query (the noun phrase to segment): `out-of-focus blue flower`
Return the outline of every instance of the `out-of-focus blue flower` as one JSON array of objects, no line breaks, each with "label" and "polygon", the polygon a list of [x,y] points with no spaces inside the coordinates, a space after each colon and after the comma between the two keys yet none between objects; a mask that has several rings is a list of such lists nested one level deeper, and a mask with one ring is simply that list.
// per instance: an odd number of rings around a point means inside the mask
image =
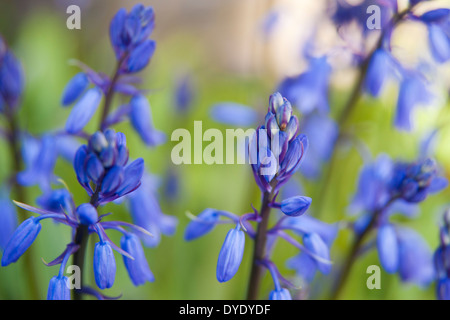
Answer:
[{"label": "out-of-focus blue flower", "polygon": [[16,108],[18,104],[23,91],[24,83],[24,79],[22,67],[21,65],[14,55],[11,50],[8,49],[2,37],[0,35],[0,101],[4,102],[0,104],[0,110],[2,109],[1,104],[6,104],[12,109]]},{"label": "out-of-focus blue flower", "polygon": [[52,212],[62,213],[65,212],[71,213],[75,210],[73,201],[72,197],[70,193],[67,189],[58,189],[54,190],[51,190],[44,193],[44,194],[37,198],[36,203],[42,208]]},{"label": "out-of-focus blue flower", "polygon": [[302,119],[301,124],[302,131],[308,138],[309,143],[308,156],[304,158],[302,165],[299,169],[303,176],[309,179],[316,179],[320,176],[323,163],[327,162],[331,157],[338,135],[338,126],[334,120],[329,116],[314,112]]},{"label": "out-of-focus blue flower", "polygon": [[43,191],[47,191],[50,190],[51,183],[54,178],[53,170],[56,162],[57,154],[54,137],[49,134],[45,134],[39,139],[28,136],[24,136],[22,147],[22,155],[25,165],[25,170],[18,173],[17,178],[18,183],[25,186],[30,186],[38,184]]},{"label": "out-of-focus blue flower", "polygon": [[440,300],[450,300],[450,279],[446,278],[438,281],[436,288],[437,298]]},{"label": "out-of-focus blue flower", "polygon": [[241,230],[239,225],[237,225],[236,228],[232,229],[228,232],[222,247],[219,254],[217,265],[216,275],[219,282],[224,282],[228,281],[233,278],[238,270],[242,260],[244,251],[245,243],[245,233]]},{"label": "out-of-focus blue flower", "polygon": [[450,59],[450,35],[449,31],[450,21],[450,9],[446,8],[439,8],[426,12],[418,18],[427,25],[428,32],[428,36],[431,52],[435,60],[440,63],[444,63]]},{"label": "out-of-focus blue flower", "polygon": [[[303,241],[305,248],[315,255],[323,259],[328,261],[330,257],[328,245],[324,241],[318,234],[313,232],[314,233],[306,233],[303,237]],[[316,260],[317,268],[324,274],[329,274],[331,271],[331,264],[327,263],[324,263],[320,261]]]},{"label": "out-of-focus blue flower", "polygon": [[450,231],[450,209],[447,209],[443,216],[443,222],[440,228],[440,240],[439,245],[434,254],[433,260],[434,264],[435,277],[436,281],[436,293],[437,299],[442,300],[450,300],[450,239],[449,235]]},{"label": "out-of-focus blue flower", "polygon": [[89,85],[89,80],[85,73],[81,72],[77,74],[69,81],[64,90],[62,98],[62,104],[63,106],[67,106],[71,104],[77,100]]},{"label": "out-of-focus blue flower", "polygon": [[106,242],[100,242],[96,244],[94,252],[94,273],[97,286],[101,289],[111,288],[114,284],[116,272],[116,264],[113,252],[109,242],[105,241]]},{"label": "out-of-focus blue flower", "polygon": [[184,75],[177,80],[175,86],[175,95],[174,93],[176,111],[184,113],[188,110],[191,105],[195,95],[192,80],[190,75]]},{"label": "out-of-focus blue flower", "polygon": [[311,203],[312,199],[308,197],[302,196],[297,196],[290,198],[286,199],[281,202],[281,211],[285,214],[289,216],[294,216],[296,217],[301,215],[305,213],[308,209]]},{"label": "out-of-focus blue flower", "polygon": [[125,61],[121,71],[125,72],[136,72],[141,70],[147,65],[155,50],[156,42],[148,39],[154,28],[155,15],[152,7],[145,7],[141,4],[136,4],[128,14],[124,8],[119,10],[111,22],[110,27],[110,39],[116,54],[116,58],[120,61]]},{"label": "out-of-focus blue flower", "polygon": [[23,254],[31,245],[34,241],[38,235],[41,229],[40,218],[31,217],[24,221],[16,230],[10,238],[8,243],[3,253],[1,262],[2,266],[6,266],[17,261]]},{"label": "out-of-focus blue flower", "polygon": [[219,220],[220,216],[216,209],[207,208],[197,216],[197,219],[190,222],[185,230],[184,238],[187,242],[198,238],[210,232],[216,225]]},{"label": "out-of-focus blue flower", "polygon": [[399,129],[410,131],[413,127],[412,122],[412,114],[415,107],[419,105],[425,105],[431,102],[432,96],[423,79],[418,76],[412,75],[411,76],[405,75],[403,81],[401,82],[397,105],[395,118],[394,122],[395,126]]},{"label": "out-of-focus blue flower", "polygon": [[389,77],[394,76],[395,67],[395,63],[391,55],[388,51],[383,48],[378,48],[373,54],[370,61],[367,72],[365,80],[365,90],[373,96],[377,98],[380,94]]},{"label": "out-of-focus blue flower", "polygon": [[159,244],[162,234],[170,236],[175,233],[178,221],[175,217],[164,214],[161,209],[152,185],[151,177],[147,174],[145,174],[142,179],[142,183],[140,187],[128,197],[130,212],[134,224],[150,232],[154,236],[143,236],[142,239],[145,245],[149,247],[154,247]]},{"label": "out-of-focus blue flower", "polygon": [[131,109],[130,114],[130,119],[133,126],[136,131],[140,136],[145,143],[150,146],[156,146],[165,142],[166,138],[162,132],[156,130],[153,125],[152,121],[150,104],[145,96],[141,95],[137,95],[132,98],[130,102]]},{"label": "out-of-focus blue flower", "polygon": [[79,133],[85,126],[90,120],[95,113],[100,103],[102,96],[102,92],[97,88],[95,87],[90,89],[77,101],[72,110],[66,122],[65,128],[68,133],[73,134]]},{"label": "out-of-focus blue flower", "polygon": [[121,241],[121,245],[122,249],[130,254],[134,259],[133,260],[125,256],[123,256],[124,263],[130,277],[134,285],[137,286],[145,284],[146,281],[152,282],[155,280],[153,275],[149,267],[145,256],[144,251],[138,237],[132,234],[127,234],[122,237]]},{"label": "out-of-focus blue flower", "polygon": [[51,280],[49,284],[48,292],[47,296],[47,300],[70,300],[70,290],[68,284],[68,278],[64,276],[54,276]]},{"label": "out-of-focus blue flower", "polygon": [[377,235],[377,246],[379,258],[382,265],[386,272],[390,273],[394,273],[398,270],[399,264],[399,252],[397,237],[395,229],[392,225],[386,224],[379,228]]},{"label": "out-of-focus blue flower", "polygon": [[210,114],[213,119],[218,122],[221,123],[233,125],[239,127],[247,127],[255,124],[260,117],[257,111],[245,105],[240,104],[232,102],[221,102],[223,103],[218,103],[212,106],[210,110]]},{"label": "out-of-focus blue flower", "polygon": [[328,93],[328,86],[331,69],[326,57],[319,58],[311,58],[309,69],[297,77],[287,78],[278,86],[278,91],[304,114],[308,114],[315,110],[325,113],[329,112]]},{"label": "out-of-focus blue flower", "polygon": [[0,249],[4,249],[17,226],[18,222],[17,213],[14,206],[9,198],[9,193],[2,192],[0,196],[0,208],[2,208],[0,216]]}]

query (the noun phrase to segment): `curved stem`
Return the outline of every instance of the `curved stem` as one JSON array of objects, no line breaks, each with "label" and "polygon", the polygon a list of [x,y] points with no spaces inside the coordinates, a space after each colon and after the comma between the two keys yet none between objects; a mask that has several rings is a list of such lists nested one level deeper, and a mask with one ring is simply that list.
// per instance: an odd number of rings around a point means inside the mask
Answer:
[{"label": "curved stem", "polygon": [[357,236],[351,247],[350,251],[346,259],[343,264],[341,271],[336,278],[335,282],[332,288],[331,299],[337,299],[350,273],[352,267],[357,258],[363,243],[368,234],[376,227],[380,214],[390,206],[397,198],[395,197],[388,202],[380,209],[374,211],[368,224],[366,228],[359,234]]}]

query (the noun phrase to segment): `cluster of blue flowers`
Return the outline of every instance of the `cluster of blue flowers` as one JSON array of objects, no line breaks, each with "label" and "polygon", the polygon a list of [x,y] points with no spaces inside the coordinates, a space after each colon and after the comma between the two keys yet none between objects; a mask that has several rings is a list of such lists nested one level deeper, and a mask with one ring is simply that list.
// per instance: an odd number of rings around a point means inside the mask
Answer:
[{"label": "cluster of blue flowers", "polygon": [[357,192],[350,207],[352,212],[364,213],[354,224],[354,230],[358,238],[364,236],[371,230],[376,229],[376,245],[380,262],[386,272],[391,273],[398,272],[402,281],[415,283],[422,286],[429,285],[434,278],[431,251],[421,236],[411,229],[390,221],[391,216],[397,213],[410,217],[417,212],[417,205],[424,200],[430,194],[438,192],[447,186],[447,180],[439,175],[436,163],[428,158],[420,160],[414,163],[394,162],[386,155],[380,155],[375,161],[364,166],[360,174]]},{"label": "cluster of blue flowers", "polygon": [[[175,231],[177,220],[162,213],[158,203],[155,186],[150,174],[146,173],[143,158],[130,161],[125,135],[109,127],[127,118],[147,146],[155,146],[165,142],[165,135],[155,129],[152,123],[150,105],[142,90],[135,87],[141,80],[133,74],[146,68],[156,48],[155,40],[148,39],[154,28],[154,9],[138,4],[129,12],[121,8],[110,24],[110,38],[117,60],[116,70],[111,78],[78,62],[83,71],[75,75],[65,87],[62,98],[62,106],[73,106],[63,130],[44,134],[40,139],[27,134],[22,135],[22,155],[26,168],[17,174],[17,181],[25,186],[38,184],[44,192],[36,201],[40,208],[15,201],[17,206],[40,215],[26,220],[14,232],[3,232],[5,228],[14,228],[16,219],[13,208],[5,199],[7,211],[1,219],[10,219],[2,227],[2,245],[5,249],[2,258],[2,267],[17,261],[35,240],[41,229],[40,221],[48,218],[72,228],[72,240],[61,255],[47,265],[61,265],[59,274],[50,280],[47,299],[71,299],[69,279],[64,275],[69,258],[73,256],[73,263],[83,269],[86,239],[95,232],[100,240],[95,247],[93,263],[96,285],[101,289],[112,288],[115,279],[116,265],[113,250],[120,253],[133,284],[137,286],[155,280],[145,256],[141,241],[148,246],[155,246],[159,243],[161,234],[172,235]],[[1,104],[3,110],[17,105],[23,84],[20,66],[1,40],[2,72],[0,76]],[[52,189],[52,183],[58,180],[53,171],[58,156],[62,156],[72,163],[78,180],[90,197],[90,201],[77,206],[68,188]],[[99,207],[112,202],[119,204],[125,199],[135,224],[119,221],[104,221],[108,214],[98,215]],[[83,130],[97,111],[103,99],[104,105],[98,131],[91,135]],[[107,297],[83,284],[75,292],[76,296],[89,294],[101,299]],[[120,246],[115,245],[105,233],[109,228],[123,233]],[[112,100],[115,93],[130,97],[128,103],[112,109]],[[87,139],[86,145],[80,145],[76,138]]]},{"label": "cluster of blue flowers", "polygon": [[[265,124],[260,126],[249,144],[249,156],[255,180],[261,191],[263,201],[261,210],[238,216],[229,212],[207,208],[190,222],[185,231],[185,239],[189,241],[204,235],[212,230],[217,224],[230,223],[237,225],[228,232],[218,257],[216,274],[218,282],[226,282],[233,278],[238,270],[244,255],[245,233],[257,243],[262,240],[258,237],[263,234],[267,239],[267,246],[263,245],[262,251],[257,253],[256,267],[265,267],[272,276],[275,288],[270,294],[270,299],[292,299],[289,290],[281,286],[280,281],[292,288],[296,287],[282,276],[275,265],[270,259],[272,248],[279,237],[300,249],[312,267],[309,272],[314,274],[316,269],[326,274],[331,271],[331,263],[329,259],[329,247],[335,236],[331,235],[333,227],[323,224],[311,217],[304,215],[311,203],[312,199],[305,196],[295,195],[284,199],[280,202],[275,201],[281,189],[299,168],[309,147],[307,137],[303,134],[298,134],[299,128],[299,120],[294,114],[290,102],[279,93],[274,93],[269,100],[269,108],[265,118]],[[279,209],[283,214],[277,223],[271,228],[267,230],[270,208]],[[289,234],[284,230],[292,230],[302,237],[303,244]],[[250,222],[256,222],[257,227],[256,231]]]}]

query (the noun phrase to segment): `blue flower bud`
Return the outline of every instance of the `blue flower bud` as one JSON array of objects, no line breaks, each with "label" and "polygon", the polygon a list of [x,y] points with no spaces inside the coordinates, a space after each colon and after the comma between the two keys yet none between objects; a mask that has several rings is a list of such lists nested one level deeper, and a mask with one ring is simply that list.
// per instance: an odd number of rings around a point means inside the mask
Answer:
[{"label": "blue flower bud", "polygon": [[146,40],[135,48],[134,48],[129,57],[126,63],[126,67],[127,67],[126,71],[131,73],[141,71],[148,64],[150,60],[153,55],[156,48],[156,42],[153,40]]},{"label": "blue flower bud", "polygon": [[93,154],[92,154],[87,158],[86,163],[86,171],[87,177],[91,180],[96,183],[98,183],[101,177],[103,176],[104,172],[104,168],[102,164],[98,158]]},{"label": "blue flower bud", "polygon": [[291,118],[292,114],[292,107],[289,101],[285,101],[285,103],[277,109],[276,116],[278,124],[281,130],[285,130]]},{"label": "blue flower bud", "polygon": [[[329,249],[327,245],[317,233],[308,233],[303,236],[303,243],[306,249],[315,255],[325,260],[329,260],[330,256],[329,255]],[[331,271],[331,264],[320,261],[315,259],[318,269],[324,274],[329,274]]]},{"label": "blue flower bud", "polygon": [[124,180],[119,188],[116,192],[120,197],[132,191],[137,188],[140,184],[141,179],[143,175],[145,167],[144,166],[144,162],[142,158],[138,158],[126,167],[124,173]]},{"label": "blue flower bud", "polygon": [[265,126],[269,136],[271,136],[277,133],[280,129],[276,120],[276,118],[275,114],[271,113],[268,113],[266,116]]},{"label": "blue flower bud", "polygon": [[135,259],[133,260],[123,255],[123,259],[125,266],[132,281],[135,286],[143,285],[147,281],[152,282],[154,281],[154,277],[150,269],[141,244],[137,236],[133,234],[129,234],[121,238],[121,248],[128,253]]},{"label": "blue flower bud", "polygon": [[99,153],[105,148],[108,147],[108,142],[106,139],[105,135],[100,131],[96,131],[91,137],[89,140],[89,147],[96,152]]},{"label": "blue flower bud", "polygon": [[289,216],[299,216],[303,214],[307,211],[310,206],[312,199],[308,197],[304,196],[295,196],[297,197],[293,197],[283,200],[281,204],[281,211],[285,214]]},{"label": "blue flower bud", "polygon": [[[0,249],[4,249],[8,243],[9,239],[13,234],[18,224],[17,213],[15,207],[7,196],[9,195],[1,195],[0,202],[1,213],[0,216]],[[1,42],[1,37],[0,40]]]},{"label": "blue flower bud", "polygon": [[86,185],[90,182],[89,181],[86,170],[86,166],[85,166],[88,153],[87,147],[83,145],[78,150],[75,155],[74,164],[74,169],[76,173],[77,177],[77,178],[81,185]]},{"label": "blue flower bud", "polygon": [[62,100],[62,104],[63,106],[67,106],[71,104],[80,97],[80,96],[83,92],[88,86],[89,85],[89,81],[86,75],[82,72],[81,72],[77,74],[69,81],[64,90]]},{"label": "blue flower bud", "polygon": [[238,270],[242,260],[244,251],[245,243],[245,235],[238,225],[236,228],[232,229],[228,232],[222,247],[219,254],[216,272],[216,277],[219,282],[225,282],[230,280],[235,275]]},{"label": "blue flower bud", "polygon": [[156,131],[153,126],[151,116],[151,110],[150,105],[146,97],[142,95],[137,95],[132,98],[130,102],[131,107],[130,118],[132,124],[134,128],[141,138],[147,145],[151,146],[155,146],[162,143],[165,139],[164,135],[160,132]]},{"label": "blue flower bud", "polygon": [[48,289],[47,300],[70,300],[70,290],[68,286],[68,278],[64,276],[54,276],[50,281]]},{"label": "blue flower bud", "polygon": [[121,166],[125,166],[127,164],[129,157],[129,152],[128,148],[124,145],[120,145],[118,148],[117,157],[116,161],[115,161],[117,165]]},{"label": "blue flower bud", "polygon": [[214,228],[220,217],[216,210],[208,208],[206,209],[198,215],[196,220],[191,221],[187,226],[185,231],[184,238],[186,241],[190,241],[200,237],[210,232]]},{"label": "blue flower bud", "polygon": [[122,182],[124,178],[124,171],[123,167],[119,166],[112,166],[114,167],[110,168],[103,179],[102,183],[101,192],[104,195],[109,195],[113,193],[118,189]]},{"label": "blue flower bud", "polygon": [[377,245],[379,258],[382,265],[386,272],[390,273],[394,273],[398,270],[399,264],[399,251],[397,238],[395,229],[391,224],[386,224],[379,228],[377,235]]},{"label": "blue flower bud", "polygon": [[279,92],[275,92],[277,93],[272,94],[269,99],[269,111],[270,111],[275,114],[276,113],[277,113],[278,108],[283,105],[285,101],[284,100],[282,96]]},{"label": "blue flower bud", "polygon": [[99,155],[100,160],[102,164],[105,168],[109,168],[109,167],[113,166],[116,160],[117,154],[117,150],[112,146],[108,146],[107,148],[103,149],[103,150]]},{"label": "blue flower bud", "polygon": [[276,290],[276,289],[271,291],[269,296],[269,300],[292,300],[290,292],[285,288],[280,288],[280,290]]},{"label": "blue flower bud", "polygon": [[87,91],[77,102],[74,106],[67,120],[65,128],[68,133],[73,134],[80,132],[89,121],[92,117],[96,111],[100,103],[102,96],[101,91],[97,88],[92,88]]},{"label": "blue flower bud", "polygon": [[100,242],[96,244],[94,252],[94,273],[97,286],[101,289],[111,288],[114,284],[116,271],[116,264],[113,252],[109,242],[105,241],[106,242]]},{"label": "blue flower bud", "polygon": [[17,261],[23,254],[31,245],[34,241],[38,235],[41,229],[41,225],[38,218],[31,217],[26,220],[19,226],[11,237],[7,245],[3,254],[1,262],[2,266],[6,266]]},{"label": "blue flower bud", "polygon": [[367,74],[365,80],[365,86],[367,91],[374,97],[378,97],[382,90],[384,85],[388,79],[389,75],[393,73],[393,62],[390,54],[383,49],[377,49],[372,56],[371,60],[369,64]]},{"label": "blue flower bud", "polygon": [[298,119],[294,114],[290,119],[288,124],[285,130],[286,133],[289,141],[293,139],[297,133],[299,128],[299,121]]},{"label": "blue flower bud", "polygon": [[23,74],[22,68],[19,62],[16,58],[11,51],[7,50],[3,56],[3,57],[0,61],[0,96],[2,96],[4,103],[8,104],[11,108],[15,107],[18,103],[19,99],[22,94],[24,85]]},{"label": "blue flower bud", "polygon": [[307,149],[308,143],[307,139],[305,135],[301,134],[291,141],[289,145],[288,150],[284,159],[281,163],[280,171],[284,174],[288,175],[294,173],[298,168],[300,164],[302,158]]},{"label": "blue flower bud", "polygon": [[98,219],[98,215],[97,211],[95,207],[89,203],[82,203],[76,210],[76,212],[79,218],[81,224],[86,225],[92,225],[96,223]]},{"label": "blue flower bud", "polygon": [[104,131],[104,134],[107,141],[110,146],[115,147],[117,142],[117,134],[115,130],[110,128],[109,128]]}]

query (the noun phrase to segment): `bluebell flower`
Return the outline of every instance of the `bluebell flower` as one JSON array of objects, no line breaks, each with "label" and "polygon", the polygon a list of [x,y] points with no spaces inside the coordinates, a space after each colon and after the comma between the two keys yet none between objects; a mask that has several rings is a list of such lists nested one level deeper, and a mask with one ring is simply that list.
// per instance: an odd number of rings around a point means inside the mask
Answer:
[{"label": "bluebell flower", "polygon": [[399,129],[410,131],[413,127],[412,120],[412,115],[413,111],[416,106],[429,104],[433,96],[431,94],[424,80],[419,75],[405,75],[403,80],[400,85],[400,89],[397,104],[396,112],[394,122],[395,126]]},{"label": "bluebell flower", "polygon": [[10,238],[8,243],[3,253],[1,262],[2,266],[6,266],[17,261],[31,245],[34,241],[38,235],[41,229],[40,218],[31,217],[26,220],[18,227],[14,233]]},{"label": "bluebell flower", "polygon": [[49,284],[48,292],[47,296],[47,300],[70,300],[70,291],[68,285],[68,278],[64,276],[54,276],[51,280]]},{"label": "bluebell flower", "polygon": [[[304,234],[303,238],[303,242],[306,249],[315,255],[325,260],[329,260],[330,258],[329,249],[327,245],[323,239],[316,233],[312,232],[313,233],[308,233]],[[328,263],[324,263],[320,261],[316,260],[317,268],[324,274],[329,274],[331,271],[331,265]]]},{"label": "bluebell flower", "polygon": [[79,73],[78,73],[69,81],[64,90],[62,100],[62,104],[63,106],[67,106],[71,104],[77,100],[89,85],[89,80],[85,73],[81,72]]},{"label": "bluebell flower", "polygon": [[152,7],[145,7],[141,4],[136,4],[128,14],[125,9],[120,9],[112,20],[110,26],[110,37],[116,56],[119,61],[125,61],[122,67],[122,72],[136,72],[142,70],[148,63],[154,53],[156,42],[148,39],[154,28],[154,12]]},{"label": "bluebell flower", "polygon": [[130,277],[134,285],[137,286],[145,284],[145,282],[153,282],[154,278],[153,274],[150,269],[144,253],[144,251],[138,237],[132,234],[127,234],[122,237],[121,242],[121,246],[123,250],[127,252],[132,256],[133,256],[134,260],[127,257],[123,256],[124,263]]},{"label": "bluebell flower", "polygon": [[329,161],[330,159],[338,137],[338,132],[339,132],[337,123],[330,116],[315,112],[308,115],[302,119],[301,123],[302,131],[308,138],[309,143],[308,150],[308,156],[305,157],[299,170],[303,176],[309,179],[317,179],[321,173],[323,164]]},{"label": "bluebell flower", "polygon": [[443,222],[440,228],[439,240],[439,245],[434,253],[433,260],[436,284],[436,293],[437,299],[442,300],[450,300],[450,239],[449,235],[450,231],[450,211],[448,208],[443,215]]},{"label": "bluebell flower", "polygon": [[25,165],[25,170],[18,173],[17,178],[18,183],[25,186],[30,186],[38,184],[44,192],[50,190],[51,183],[54,178],[53,172],[57,157],[57,153],[54,136],[50,134],[45,134],[39,139],[28,136],[24,136],[22,147],[22,155]]},{"label": "bluebell flower", "polygon": [[184,237],[185,241],[190,241],[198,238],[210,232],[216,225],[219,220],[220,216],[217,210],[209,208],[207,208],[197,216],[197,218],[189,223],[185,230]]},{"label": "bluebell flower", "polygon": [[67,189],[58,189],[54,190],[50,190],[46,192],[42,195],[36,199],[37,204],[42,208],[49,211],[59,213],[68,212],[72,212],[75,210],[73,201],[72,197],[70,193]]},{"label": "bluebell flower", "polygon": [[327,61],[327,57],[321,57],[319,58],[312,58],[308,70],[296,77],[287,78],[278,86],[278,91],[304,114],[308,114],[315,110],[325,113],[329,112],[328,93],[329,78],[331,73],[331,68]]},{"label": "bluebell flower", "polygon": [[365,90],[373,96],[378,98],[388,79],[394,75],[395,70],[396,66],[393,58],[389,52],[383,48],[378,48],[372,55],[368,68],[365,80]]},{"label": "bluebell flower", "polygon": [[0,249],[4,249],[17,226],[18,222],[17,213],[14,206],[9,198],[9,193],[3,191],[0,196],[0,206],[2,209],[0,216]]},{"label": "bluebell flower", "polygon": [[290,292],[285,288],[281,288],[280,290],[276,290],[276,289],[271,291],[269,296],[269,300],[292,300]]},{"label": "bluebell flower", "polygon": [[12,52],[6,45],[2,37],[0,37],[0,99],[2,102],[1,104],[6,104],[12,110],[16,108],[22,95],[24,84],[24,79],[22,67],[21,65]]},{"label": "bluebell flower", "polygon": [[308,209],[311,203],[312,199],[308,197],[302,196],[297,196],[290,198],[286,199],[281,202],[281,211],[285,214],[289,216],[299,216],[305,213]]},{"label": "bluebell flower", "polygon": [[448,27],[450,24],[450,9],[446,8],[439,8],[427,12],[422,15],[418,18],[427,25],[428,32],[428,36],[431,52],[435,60],[440,63],[444,63],[450,59],[450,35],[448,31]]},{"label": "bluebell flower", "polygon": [[386,224],[379,228],[377,235],[377,245],[378,253],[381,264],[386,272],[391,273],[396,273],[399,267],[399,247],[396,232],[394,227],[390,224]]},{"label": "bluebell flower", "polygon": [[65,128],[68,133],[73,134],[79,133],[87,124],[95,113],[100,103],[102,96],[102,92],[98,88],[94,87],[85,92],[83,96],[77,101],[72,110],[66,122]]},{"label": "bluebell flower", "polygon": [[156,146],[165,142],[166,138],[164,134],[156,130],[152,124],[151,111],[150,105],[146,97],[142,95],[137,95],[132,98],[130,102],[131,109],[130,113],[130,117],[131,123],[141,138],[147,145],[152,146]]},{"label": "bluebell flower", "polygon": [[88,203],[84,203],[77,207],[76,212],[79,218],[81,224],[86,225],[94,225],[98,220],[98,214],[96,209],[92,204]]},{"label": "bluebell flower", "polygon": [[185,113],[191,105],[194,98],[194,89],[192,81],[191,76],[185,75],[176,80],[174,99],[175,97],[175,107],[178,112]]},{"label": "bluebell flower", "polygon": [[222,247],[220,251],[217,264],[216,275],[218,282],[224,282],[228,281],[234,277],[238,270],[242,260],[244,251],[245,243],[245,233],[241,230],[239,225],[237,225],[236,228],[232,229],[228,232]]},{"label": "bluebell flower", "polygon": [[257,111],[245,105],[232,102],[223,102],[221,103],[217,103],[212,106],[210,110],[210,114],[212,118],[217,122],[221,123],[228,124],[239,127],[247,127],[252,125],[256,123],[260,117]]},{"label": "bluebell flower", "polygon": [[95,245],[94,256],[94,270],[95,280],[97,285],[100,289],[104,289],[111,288],[114,284],[116,272],[116,264],[113,252],[111,247],[108,241],[103,242],[101,241]]},{"label": "bluebell flower", "polygon": [[144,244],[149,247],[154,247],[159,244],[162,234],[169,236],[174,235],[178,221],[175,217],[163,213],[156,197],[156,192],[153,188],[151,178],[148,174],[144,174],[143,178],[141,179],[142,183],[140,187],[128,197],[129,208],[134,224],[141,227],[149,232],[153,235],[152,237],[144,236],[142,238]]}]

